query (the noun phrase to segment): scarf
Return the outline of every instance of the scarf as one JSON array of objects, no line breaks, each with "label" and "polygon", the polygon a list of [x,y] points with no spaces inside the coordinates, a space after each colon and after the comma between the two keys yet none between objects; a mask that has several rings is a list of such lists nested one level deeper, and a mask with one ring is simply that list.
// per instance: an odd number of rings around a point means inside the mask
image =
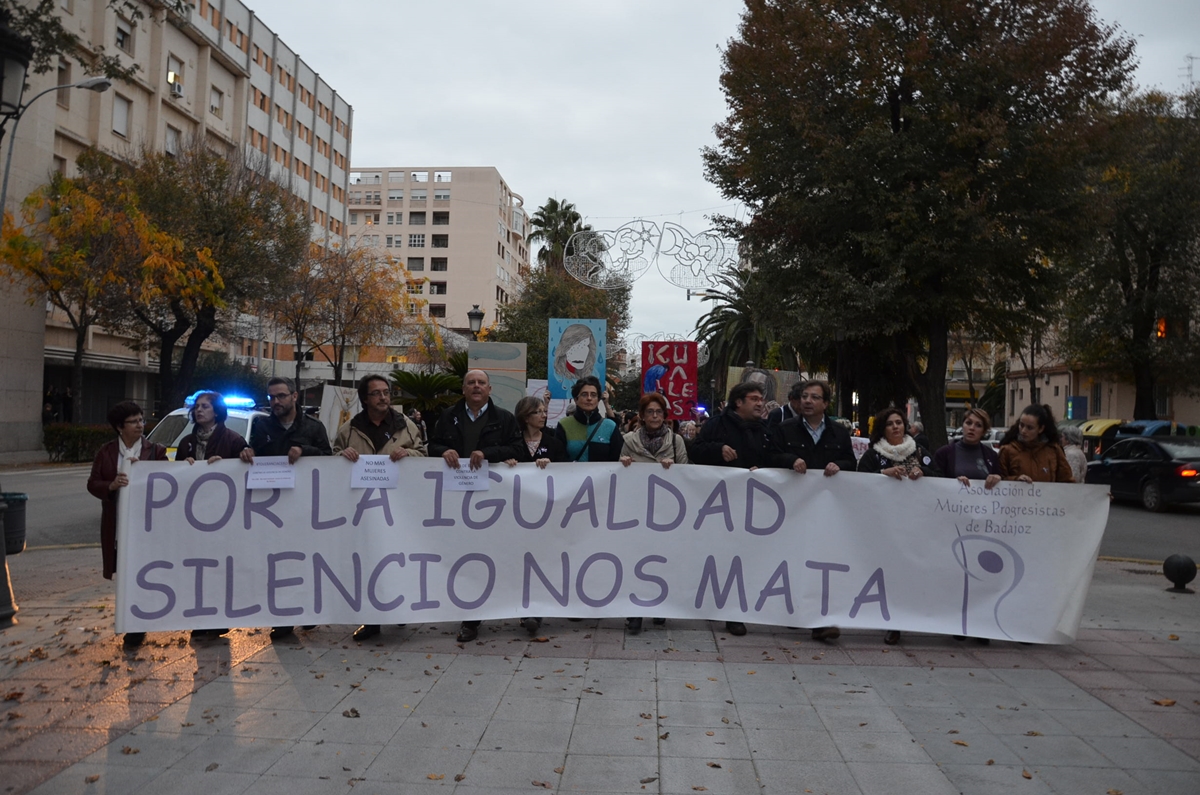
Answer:
[{"label": "scarf", "polygon": [[118,434],[118,468],[117,470],[119,474],[128,474],[131,464],[135,461],[137,461],[140,454],[142,443],[142,439],[140,436],[134,447],[126,447],[122,438]]},{"label": "scarf", "polygon": [[665,423],[656,431],[650,431],[644,426],[638,427],[639,440],[650,455],[656,455],[664,442],[668,429]]},{"label": "scarf", "polygon": [[216,423],[206,431],[202,431],[198,426],[194,430],[196,440],[194,457],[197,461],[207,459],[206,452],[207,445],[217,426]]},{"label": "scarf", "polygon": [[903,441],[898,444],[889,444],[882,439],[876,443],[873,449],[885,459],[900,467],[904,467],[904,472],[911,472],[920,468],[920,464],[917,460],[917,442],[910,436],[905,436]]}]

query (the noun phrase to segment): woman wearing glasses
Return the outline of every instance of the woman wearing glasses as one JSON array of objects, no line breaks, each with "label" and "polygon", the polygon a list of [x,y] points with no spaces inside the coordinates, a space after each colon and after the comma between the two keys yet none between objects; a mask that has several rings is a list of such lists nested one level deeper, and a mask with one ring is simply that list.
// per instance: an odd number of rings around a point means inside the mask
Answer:
[{"label": "woman wearing glasses", "polygon": [[[103,565],[102,574],[107,579],[113,579],[116,563],[116,511],[120,490],[129,485],[129,473],[133,464],[142,460],[167,460],[167,451],[164,446],[150,442],[144,438],[145,420],[141,407],[133,401],[123,401],[110,408],[107,418],[118,437],[101,447],[94,460],[87,487],[92,495],[102,500],[101,543]],[[123,640],[124,648],[131,649],[140,646],[146,637],[144,632],[125,633]]]},{"label": "woman wearing glasses", "polygon": [[[635,462],[644,463],[659,463],[665,470],[675,464],[689,464],[684,438],[672,431],[666,420],[667,402],[663,394],[652,392],[643,395],[639,402],[639,427],[625,435],[620,460],[625,467]],[[629,617],[626,621],[626,630],[633,635],[642,632],[643,617]],[[665,619],[656,618],[652,621],[656,625],[665,624]]]}]

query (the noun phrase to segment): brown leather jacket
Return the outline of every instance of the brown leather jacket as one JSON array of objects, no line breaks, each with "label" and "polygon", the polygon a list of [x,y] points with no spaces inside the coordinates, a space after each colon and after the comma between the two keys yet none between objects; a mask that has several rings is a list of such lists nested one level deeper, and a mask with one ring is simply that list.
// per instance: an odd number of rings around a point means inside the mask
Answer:
[{"label": "brown leather jacket", "polygon": [[1071,469],[1061,445],[1044,441],[1039,441],[1027,446],[1024,442],[1017,440],[1001,447],[999,453],[1001,475],[1007,480],[1016,480],[1022,475],[1027,475],[1035,482],[1058,482],[1071,483],[1075,482]]}]

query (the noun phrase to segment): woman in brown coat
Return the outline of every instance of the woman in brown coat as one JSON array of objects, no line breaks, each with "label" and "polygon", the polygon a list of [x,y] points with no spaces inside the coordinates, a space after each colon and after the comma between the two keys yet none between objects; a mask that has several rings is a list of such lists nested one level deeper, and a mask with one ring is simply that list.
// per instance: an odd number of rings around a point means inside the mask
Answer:
[{"label": "woman in brown coat", "polygon": [[1001,441],[999,460],[1002,477],[1007,480],[1015,480],[1027,483],[1040,482],[1075,483],[1070,465],[1065,455],[1053,415],[1049,407],[1044,405],[1030,405],[1023,410],[1017,422],[1006,433]]},{"label": "woman in brown coat", "polygon": [[[117,433],[118,438],[104,445],[97,453],[87,485],[88,491],[94,496],[102,500],[101,541],[104,577],[112,580],[116,564],[116,510],[119,490],[129,485],[129,468],[139,460],[167,460],[166,447],[147,441],[143,436],[145,421],[143,411],[136,402],[125,401],[115,405],[108,413],[108,421]],[[136,648],[144,641],[145,633],[125,633],[123,643],[126,648]]]},{"label": "woman in brown coat", "polygon": [[248,446],[246,440],[239,434],[227,428],[224,423],[228,416],[228,410],[223,397],[217,392],[202,392],[196,396],[189,414],[194,424],[193,431],[180,441],[175,457],[175,461],[186,461],[191,464],[198,460],[205,460],[210,464],[222,459],[238,457],[242,450]]}]

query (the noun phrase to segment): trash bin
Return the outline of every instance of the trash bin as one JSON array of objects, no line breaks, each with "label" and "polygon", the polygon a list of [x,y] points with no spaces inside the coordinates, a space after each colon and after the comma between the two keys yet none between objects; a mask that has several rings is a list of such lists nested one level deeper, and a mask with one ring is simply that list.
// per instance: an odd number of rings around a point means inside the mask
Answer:
[{"label": "trash bin", "polygon": [[23,493],[0,493],[0,499],[7,507],[3,524],[4,530],[5,551],[7,555],[15,555],[21,553],[26,547],[26,506],[28,499],[28,495]]}]

